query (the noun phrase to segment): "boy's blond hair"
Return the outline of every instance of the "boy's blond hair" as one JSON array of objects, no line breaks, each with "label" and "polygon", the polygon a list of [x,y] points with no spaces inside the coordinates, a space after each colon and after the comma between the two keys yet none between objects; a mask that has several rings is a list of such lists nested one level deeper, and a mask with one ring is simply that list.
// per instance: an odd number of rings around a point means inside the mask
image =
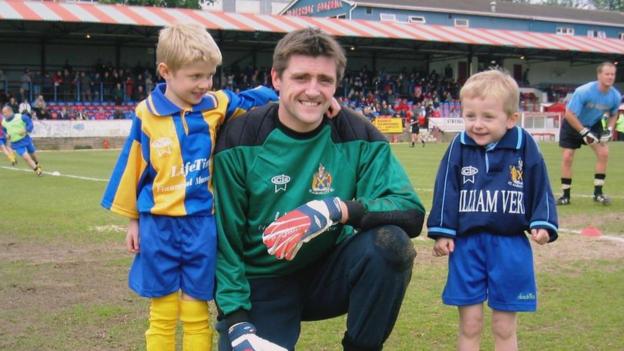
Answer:
[{"label": "boy's blond hair", "polygon": [[156,52],[156,62],[157,66],[161,63],[166,64],[169,69],[174,72],[185,65],[196,62],[208,62],[217,66],[221,64],[222,60],[222,56],[220,50],[211,35],[202,26],[194,24],[176,24],[172,26],[163,28],[160,32]]},{"label": "boy's blond hair", "polygon": [[503,109],[507,116],[510,116],[517,112],[519,107],[519,88],[516,82],[507,72],[495,69],[480,72],[471,76],[464,84],[460,91],[460,100],[467,98],[478,98],[493,97],[503,102]]}]

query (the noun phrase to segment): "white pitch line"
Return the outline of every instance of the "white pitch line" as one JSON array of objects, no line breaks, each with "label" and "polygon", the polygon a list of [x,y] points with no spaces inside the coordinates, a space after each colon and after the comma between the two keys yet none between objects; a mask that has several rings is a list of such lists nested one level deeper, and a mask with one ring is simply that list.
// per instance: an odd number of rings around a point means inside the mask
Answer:
[{"label": "white pitch line", "polygon": [[[108,179],[104,179],[91,177],[80,176],[67,174],[62,174],[54,175],[53,172],[45,171],[44,170],[43,174],[55,177],[63,177],[75,179],[85,180],[99,182],[108,182]],[[17,168],[4,166],[0,166],[0,168],[12,171],[19,171],[28,173],[32,173],[34,171],[33,170],[21,168]]]}]

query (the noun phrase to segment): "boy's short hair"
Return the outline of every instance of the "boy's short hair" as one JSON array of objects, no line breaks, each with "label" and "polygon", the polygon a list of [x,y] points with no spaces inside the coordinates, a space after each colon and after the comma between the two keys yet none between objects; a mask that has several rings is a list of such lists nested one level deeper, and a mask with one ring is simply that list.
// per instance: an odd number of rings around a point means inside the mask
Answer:
[{"label": "boy's short hair", "polygon": [[600,74],[602,71],[604,67],[612,67],[617,68],[615,64],[611,62],[607,61],[605,62],[603,62],[597,66],[597,74]]},{"label": "boy's short hair", "polygon": [[316,57],[321,56],[332,58],[336,64],[336,70],[337,84],[343,77],[346,65],[346,57],[344,51],[338,42],[331,36],[317,28],[307,28],[298,30],[289,33],[279,41],[274,51],[273,58],[273,68],[280,77],[288,65],[290,57],[294,55],[300,55]]},{"label": "boy's short hair", "polygon": [[216,43],[210,34],[202,26],[194,24],[176,24],[172,26],[163,28],[159,34],[156,53],[156,64],[165,63],[170,70],[175,72],[183,66],[195,62],[209,62],[216,66],[222,63],[222,55]]},{"label": "boy's short hair", "polygon": [[503,109],[508,116],[518,112],[519,104],[519,87],[515,80],[507,73],[501,70],[493,69],[473,74],[464,84],[460,91],[460,100],[467,98],[484,98],[490,96],[503,101]]}]

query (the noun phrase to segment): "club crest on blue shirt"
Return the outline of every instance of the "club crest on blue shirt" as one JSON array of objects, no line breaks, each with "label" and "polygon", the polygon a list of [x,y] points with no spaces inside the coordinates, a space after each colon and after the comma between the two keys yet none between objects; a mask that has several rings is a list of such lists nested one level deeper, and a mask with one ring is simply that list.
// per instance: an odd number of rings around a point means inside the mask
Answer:
[{"label": "club crest on blue shirt", "polygon": [[477,168],[473,166],[466,166],[461,168],[461,174],[463,177],[463,184],[470,183],[474,184],[475,182],[475,176],[478,172]]},{"label": "club crest on blue shirt", "polygon": [[318,171],[314,173],[311,186],[310,193],[315,194],[326,194],[335,190],[332,187],[332,180],[333,180],[332,176],[325,168],[322,164],[319,164]]},{"label": "club crest on blue shirt", "polygon": [[509,165],[510,175],[511,180],[507,183],[510,185],[517,188],[523,188],[523,161],[519,158],[518,161],[516,165]]},{"label": "club crest on blue shirt", "polygon": [[280,174],[275,176],[271,178],[271,182],[274,184],[275,188],[275,193],[277,193],[280,191],[284,191],[284,193],[287,189],[287,185],[290,181],[291,180],[290,176],[284,174]]},{"label": "club crest on blue shirt", "polygon": [[151,144],[151,147],[154,148],[158,157],[161,157],[165,155],[171,155],[172,153],[172,147],[173,143],[171,139],[167,137],[163,137],[153,141]]}]

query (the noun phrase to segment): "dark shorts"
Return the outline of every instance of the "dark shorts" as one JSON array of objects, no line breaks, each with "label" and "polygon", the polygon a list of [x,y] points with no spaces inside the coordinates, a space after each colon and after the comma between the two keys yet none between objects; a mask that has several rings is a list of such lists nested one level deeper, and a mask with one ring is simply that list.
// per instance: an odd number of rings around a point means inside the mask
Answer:
[{"label": "dark shorts", "polygon": [[420,129],[418,124],[415,124],[411,125],[411,133],[414,134],[419,134],[419,129]]},{"label": "dark shorts", "polygon": [[[564,119],[562,124],[560,130],[559,146],[563,148],[572,149],[577,149],[586,144],[583,140],[582,136]],[[591,132],[598,138],[602,135],[603,129],[601,119],[596,123],[590,127]]]}]

